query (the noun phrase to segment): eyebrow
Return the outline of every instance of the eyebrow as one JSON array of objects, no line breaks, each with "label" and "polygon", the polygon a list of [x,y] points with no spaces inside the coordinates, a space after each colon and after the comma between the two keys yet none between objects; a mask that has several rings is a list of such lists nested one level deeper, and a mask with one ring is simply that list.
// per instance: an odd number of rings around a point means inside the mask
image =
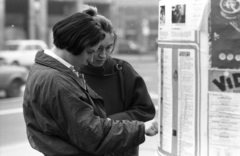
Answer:
[{"label": "eyebrow", "polygon": [[[106,47],[113,46],[115,44],[113,43],[106,46]],[[103,47],[105,46],[100,45],[99,47]]]},{"label": "eyebrow", "polygon": [[107,46],[107,47],[115,45],[113,43]]},{"label": "eyebrow", "polygon": [[90,49],[86,50],[90,52],[95,52],[95,50]]}]

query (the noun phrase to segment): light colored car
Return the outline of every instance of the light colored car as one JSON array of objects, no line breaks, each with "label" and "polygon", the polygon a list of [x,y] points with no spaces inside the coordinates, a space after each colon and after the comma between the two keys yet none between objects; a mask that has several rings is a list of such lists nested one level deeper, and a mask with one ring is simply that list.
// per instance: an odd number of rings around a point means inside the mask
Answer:
[{"label": "light colored car", "polygon": [[0,64],[0,90],[5,92],[6,97],[16,97],[20,95],[21,95],[22,90],[21,90],[26,81],[28,75],[28,71],[27,68],[19,66],[5,65],[1,64],[1,61]]},{"label": "light colored car", "polygon": [[3,48],[4,49],[0,51],[0,61],[7,63],[5,64],[15,65],[19,65],[28,67],[32,65],[34,62],[35,56],[38,50],[41,49],[47,49],[48,47],[46,43],[44,41],[40,40],[7,40]]},{"label": "light colored car", "polygon": [[146,52],[141,46],[130,40],[117,40],[117,43],[116,44],[118,48],[117,49],[118,53],[121,54],[144,54]]}]

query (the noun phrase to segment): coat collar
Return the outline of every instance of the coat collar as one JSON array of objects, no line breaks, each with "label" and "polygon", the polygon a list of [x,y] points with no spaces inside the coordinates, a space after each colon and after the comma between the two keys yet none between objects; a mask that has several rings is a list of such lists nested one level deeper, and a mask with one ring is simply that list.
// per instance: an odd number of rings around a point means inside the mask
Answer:
[{"label": "coat collar", "polygon": [[60,62],[56,59],[46,54],[45,54],[43,50],[39,51],[38,51],[35,58],[35,62],[44,66],[46,66],[52,68],[61,72],[73,78],[80,86],[82,88],[85,90],[86,90],[86,85],[85,87],[84,81],[81,81],[82,78],[79,78],[74,72],[71,68],[69,68]]},{"label": "coat collar", "polygon": [[81,81],[81,77],[79,77],[69,68],[64,65],[54,58],[46,54],[45,54],[43,50],[42,50],[37,53],[35,58],[35,62],[44,66],[46,66],[57,70],[64,73],[65,74],[69,76],[75,81],[76,81],[79,86],[84,90],[89,93],[89,95],[93,98],[103,100],[100,96],[95,93],[92,89],[83,83],[83,81]]}]

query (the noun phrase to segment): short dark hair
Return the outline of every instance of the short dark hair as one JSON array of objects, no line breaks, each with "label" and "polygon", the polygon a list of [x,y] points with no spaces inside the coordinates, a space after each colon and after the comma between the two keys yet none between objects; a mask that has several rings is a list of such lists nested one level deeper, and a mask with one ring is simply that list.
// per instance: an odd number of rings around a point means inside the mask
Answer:
[{"label": "short dark hair", "polygon": [[73,54],[74,55],[78,55],[87,47],[92,47],[96,45],[105,38],[105,36],[104,32],[101,27],[101,26],[97,21],[93,19],[93,17],[87,14],[83,13],[76,13],[56,23],[53,27],[53,42],[56,47],[60,49],[64,49]]},{"label": "short dark hair", "polygon": [[90,15],[99,23],[100,23],[101,27],[103,30],[104,31],[107,33],[109,33],[113,35],[114,37],[114,43],[112,52],[114,50],[117,39],[117,36],[113,28],[113,25],[111,21],[104,16],[103,16],[99,14],[98,13],[97,8],[92,6],[86,6],[89,7],[82,12]]}]

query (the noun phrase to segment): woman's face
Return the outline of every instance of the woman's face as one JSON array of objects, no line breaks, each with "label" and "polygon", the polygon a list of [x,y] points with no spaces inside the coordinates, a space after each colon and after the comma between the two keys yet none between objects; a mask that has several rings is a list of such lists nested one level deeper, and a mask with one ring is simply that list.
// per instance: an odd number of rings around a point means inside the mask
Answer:
[{"label": "woman's face", "polygon": [[89,62],[92,66],[96,67],[100,67],[104,64],[107,59],[107,58],[111,53],[114,47],[114,35],[109,33],[106,33],[105,39],[101,42],[101,44],[97,50],[93,55],[93,59],[92,63],[90,60]]},{"label": "woman's face", "polygon": [[74,65],[74,66],[76,70],[80,70],[81,67],[87,65],[89,61],[90,62],[93,61],[93,57],[94,53],[96,53],[99,46],[100,46],[101,42],[96,45],[92,47],[85,48],[83,52],[80,55],[74,56],[72,54],[71,59],[72,57],[71,62],[71,64]]}]

